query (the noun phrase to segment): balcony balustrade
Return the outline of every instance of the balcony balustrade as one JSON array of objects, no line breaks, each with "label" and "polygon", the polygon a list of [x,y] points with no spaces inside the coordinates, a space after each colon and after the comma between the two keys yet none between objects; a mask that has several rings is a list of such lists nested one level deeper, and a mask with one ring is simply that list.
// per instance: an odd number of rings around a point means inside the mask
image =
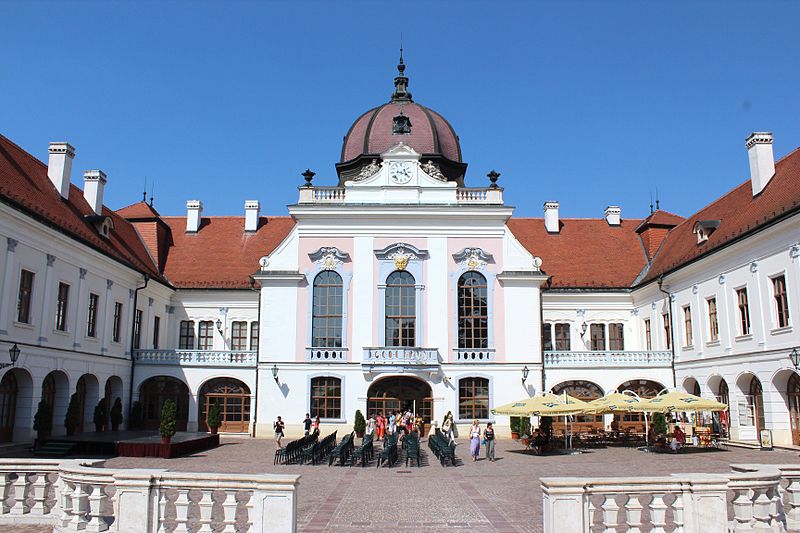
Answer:
[{"label": "balcony balustrade", "polygon": [[257,351],[196,350],[135,350],[134,357],[136,364],[190,366],[222,366],[253,367],[257,366]]},{"label": "balcony balustrade", "polygon": [[544,363],[546,367],[560,367],[564,368],[575,367],[670,367],[672,363],[672,353],[668,351],[544,351]]},{"label": "balcony balustrade", "polygon": [[[344,187],[316,186],[310,187],[300,187],[299,204],[342,204],[347,203],[346,190]],[[455,191],[455,199],[458,204],[470,204],[503,205],[503,189],[498,187],[496,188],[460,188]]]},{"label": "balcony balustrade", "polygon": [[306,347],[306,358],[308,362],[347,362],[347,356],[349,349],[341,347]]},{"label": "balcony balustrade", "polygon": [[457,363],[478,363],[493,362],[495,359],[495,349],[479,348],[455,348],[453,351],[453,361]]}]

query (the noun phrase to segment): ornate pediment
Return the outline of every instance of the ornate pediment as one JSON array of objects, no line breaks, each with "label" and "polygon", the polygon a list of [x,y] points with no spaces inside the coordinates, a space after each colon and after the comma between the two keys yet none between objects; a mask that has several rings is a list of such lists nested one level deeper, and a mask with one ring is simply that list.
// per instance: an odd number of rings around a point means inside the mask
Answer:
[{"label": "ornate pediment", "polygon": [[349,254],[341,251],[335,247],[322,247],[317,250],[308,254],[311,260],[325,270],[335,270],[343,263],[349,260]]},{"label": "ornate pediment", "polygon": [[405,270],[409,261],[424,259],[428,258],[428,252],[417,248],[409,244],[403,243],[395,243],[375,252],[376,257],[380,260],[386,260],[393,261],[395,266],[399,270]]},{"label": "ornate pediment", "polygon": [[393,158],[406,159],[420,159],[420,154],[410,147],[402,142],[399,142],[380,155],[384,160]]},{"label": "ornate pediment", "polygon": [[456,263],[470,270],[479,270],[484,268],[486,264],[493,261],[493,256],[480,248],[476,247],[467,247],[452,255]]}]

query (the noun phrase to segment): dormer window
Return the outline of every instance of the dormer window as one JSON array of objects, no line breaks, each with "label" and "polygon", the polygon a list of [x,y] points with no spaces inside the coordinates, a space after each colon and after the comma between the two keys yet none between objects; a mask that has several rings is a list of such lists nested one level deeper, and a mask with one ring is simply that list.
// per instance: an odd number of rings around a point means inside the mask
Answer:
[{"label": "dormer window", "polygon": [[111,230],[115,229],[114,228],[113,218],[101,215],[89,215],[91,216],[86,216],[86,220],[92,224],[100,235],[105,238],[109,238]]},{"label": "dormer window", "polygon": [[705,243],[713,232],[719,227],[720,221],[718,220],[702,220],[695,223],[693,228],[693,232],[697,237],[697,244],[699,245]]},{"label": "dormer window", "polygon": [[393,121],[392,134],[410,134],[412,125],[410,121],[409,117],[405,116],[401,110],[398,116],[393,117]]}]

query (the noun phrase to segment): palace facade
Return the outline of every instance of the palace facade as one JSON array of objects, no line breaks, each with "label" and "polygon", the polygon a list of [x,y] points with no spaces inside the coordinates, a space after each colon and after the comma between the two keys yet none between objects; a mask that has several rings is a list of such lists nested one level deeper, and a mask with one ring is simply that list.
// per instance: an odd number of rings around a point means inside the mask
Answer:
[{"label": "palace facade", "polygon": [[[83,189],[71,183],[75,149],[66,142],[51,143],[47,164],[0,135],[0,355],[15,344],[22,352],[15,366],[0,370],[0,441],[31,441],[33,416],[41,399],[52,405],[54,434],[61,434],[69,397],[78,393],[85,431],[90,431],[97,402],[141,402],[144,426],[155,428],[165,399],[178,403],[179,429],[204,430],[209,402],[221,401],[224,431],[267,437],[278,414],[297,433],[306,412],[320,416],[325,426],[351,427],[355,414],[411,407],[429,422],[451,410],[457,421],[494,420],[507,432],[509,418],[490,414],[492,407],[544,391],[566,392],[586,399],[626,388],[648,397],[672,386],[729,403],[731,438],[756,442],[759,430],[772,429],[775,443],[800,445],[800,378],[790,356],[800,342],[800,242],[800,150],[774,161],[771,133],[755,133],[746,139],[750,178],[688,218],[657,209],[644,219],[625,218],[619,206],[608,206],[598,218],[562,218],[557,201],[545,202],[543,218],[516,218],[494,171],[482,185],[467,177],[458,137],[446,118],[412,100],[402,59],[391,100],[360,115],[345,135],[335,184],[317,185],[310,170],[286,216],[263,216],[258,201],[245,201],[243,216],[204,216],[201,199],[188,200],[186,216],[162,216],[145,200],[115,211],[102,205],[107,176],[100,170],[85,171]],[[583,417],[577,423],[602,427],[610,418]],[[623,426],[640,424],[635,416],[620,421]]]}]

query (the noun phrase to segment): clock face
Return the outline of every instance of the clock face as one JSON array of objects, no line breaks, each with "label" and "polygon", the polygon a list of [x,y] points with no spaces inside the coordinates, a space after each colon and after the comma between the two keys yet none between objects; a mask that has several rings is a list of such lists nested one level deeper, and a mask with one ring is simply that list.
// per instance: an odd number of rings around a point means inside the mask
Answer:
[{"label": "clock face", "polygon": [[411,179],[412,175],[412,170],[410,162],[392,162],[390,166],[390,176],[393,182],[400,184],[408,183]]}]

